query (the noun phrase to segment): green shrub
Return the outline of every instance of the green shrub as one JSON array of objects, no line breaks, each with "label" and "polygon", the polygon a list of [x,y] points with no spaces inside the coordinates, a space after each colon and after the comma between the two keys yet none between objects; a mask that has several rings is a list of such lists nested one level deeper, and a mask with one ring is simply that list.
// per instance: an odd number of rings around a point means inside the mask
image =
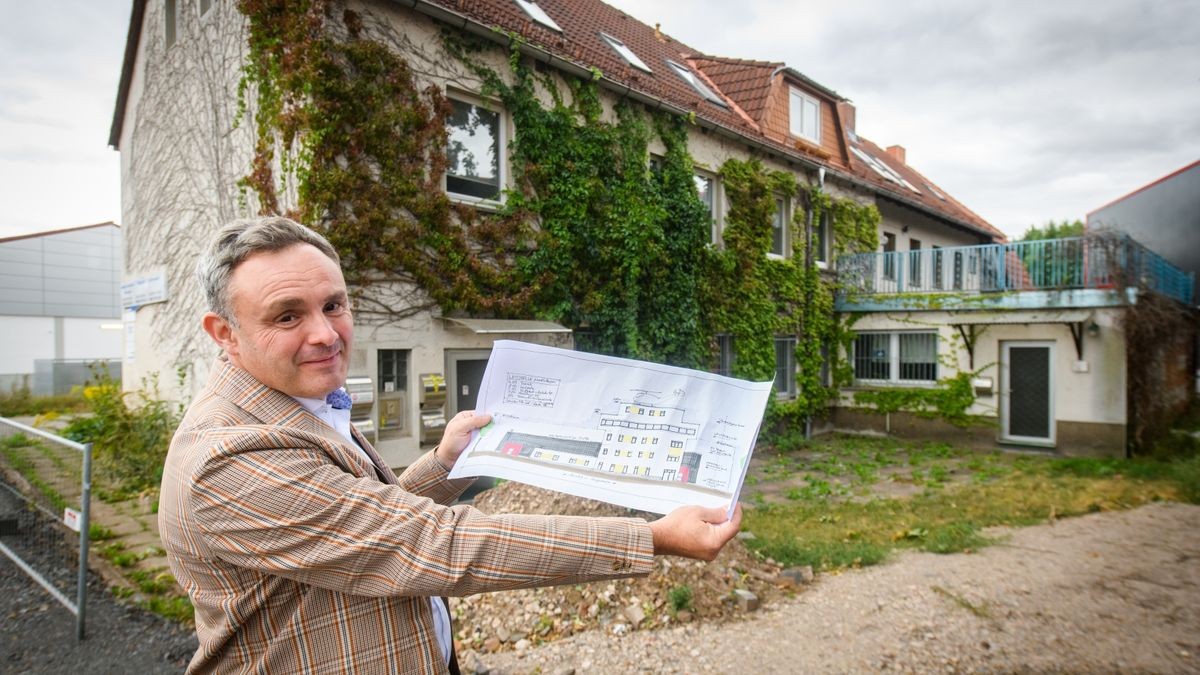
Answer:
[{"label": "green shrub", "polygon": [[692,589],[687,585],[678,585],[671,588],[668,593],[668,598],[672,612],[676,613],[680,611],[690,611],[693,606],[693,601],[694,595]]},{"label": "green shrub", "polygon": [[170,440],[179,421],[181,412],[179,406],[157,398],[157,386],[155,380],[143,381],[143,389],[133,392],[123,392],[120,383],[112,380],[105,371],[97,371],[94,379],[82,392],[93,415],[74,420],[63,431],[63,435],[78,442],[93,442],[93,456],[98,473],[118,493],[133,494],[159,485],[164,461]]}]

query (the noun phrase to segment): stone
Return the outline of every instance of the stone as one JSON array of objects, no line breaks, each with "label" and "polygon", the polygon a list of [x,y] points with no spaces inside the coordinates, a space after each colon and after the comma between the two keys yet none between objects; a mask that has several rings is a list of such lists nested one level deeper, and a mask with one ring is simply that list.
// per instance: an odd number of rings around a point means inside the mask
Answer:
[{"label": "stone", "polygon": [[498,651],[502,643],[497,637],[490,637],[483,642],[483,649],[488,652],[491,653]]},{"label": "stone", "polygon": [[740,531],[736,534],[736,538],[740,540],[752,540],[757,539],[753,532],[747,531]]},{"label": "stone", "polygon": [[502,626],[497,628],[495,634],[499,641],[503,643],[505,642],[509,642],[513,632]]},{"label": "stone", "polygon": [[632,604],[624,609],[624,615],[634,627],[640,625],[645,618],[645,612],[639,604]]},{"label": "stone", "polygon": [[797,585],[804,585],[812,582],[814,578],[814,573],[811,566],[807,565],[803,566],[788,568],[779,573],[779,577],[789,583]]},{"label": "stone", "polygon": [[517,651],[524,651],[530,647],[532,643],[527,639],[523,638],[516,643],[515,647]]},{"label": "stone", "polygon": [[683,623],[687,623],[691,622],[694,618],[692,612],[686,610],[682,610],[677,613],[676,617],[679,622]]},{"label": "stone", "polygon": [[743,589],[736,589],[732,592],[739,608],[743,611],[752,612],[758,609],[760,603],[758,597],[751,591]]},{"label": "stone", "polygon": [[473,669],[473,675],[489,675],[490,671],[480,660],[476,660]]},{"label": "stone", "polygon": [[612,633],[617,636],[621,636],[625,635],[628,631],[628,626],[623,623],[617,623],[612,626]]}]

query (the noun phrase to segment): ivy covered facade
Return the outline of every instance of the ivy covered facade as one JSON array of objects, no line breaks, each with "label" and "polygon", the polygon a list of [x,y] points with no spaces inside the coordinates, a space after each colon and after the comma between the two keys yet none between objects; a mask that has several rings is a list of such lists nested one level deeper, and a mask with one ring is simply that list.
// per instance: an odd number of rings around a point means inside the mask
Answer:
[{"label": "ivy covered facade", "polygon": [[924,413],[958,425],[989,414],[972,383],[978,373],[950,320],[927,328],[911,315],[841,311],[834,300],[847,294],[835,263],[842,256],[888,249],[887,232],[931,249],[992,244],[1003,235],[906,165],[903,147],[883,149],[856,135],[850,101],[785,65],[706,56],[598,1],[540,1],[541,17],[514,0],[383,2],[244,0],[176,11],[170,32],[161,2],[137,2],[112,139],[121,156],[129,276],[164,269],[170,286],[169,302],[135,308],[135,344],[125,370],[132,383],[148,372],[186,372],[183,399],[201,382],[214,350],[199,334],[199,295],[187,277],[201,242],[229,218],[271,213],[287,214],[323,232],[339,250],[354,294],[357,329],[350,376],[361,378],[372,402],[358,412],[387,461],[403,466],[430,436],[422,431],[472,402],[493,339],[518,339],[680,365],[777,383],[769,421],[777,429],[830,428],[838,423],[837,409]]}]

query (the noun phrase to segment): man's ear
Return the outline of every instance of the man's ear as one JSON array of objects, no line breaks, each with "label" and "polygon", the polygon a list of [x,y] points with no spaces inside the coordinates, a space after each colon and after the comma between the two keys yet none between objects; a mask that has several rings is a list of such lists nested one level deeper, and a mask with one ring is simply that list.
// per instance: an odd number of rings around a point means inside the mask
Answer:
[{"label": "man's ear", "polygon": [[226,354],[236,357],[238,350],[238,340],[232,325],[225,319],[213,312],[206,312],[202,318],[202,326],[205,331]]}]

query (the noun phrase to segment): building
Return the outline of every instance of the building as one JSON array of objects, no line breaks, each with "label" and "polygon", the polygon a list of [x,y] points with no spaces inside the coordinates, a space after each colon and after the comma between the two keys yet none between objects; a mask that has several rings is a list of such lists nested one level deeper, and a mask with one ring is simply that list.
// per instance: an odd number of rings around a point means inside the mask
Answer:
[{"label": "building", "polygon": [[[630,335],[670,342],[673,329],[699,336],[714,370],[770,378],[760,365],[773,358],[779,399],[799,401],[800,356],[808,348],[789,312],[805,303],[803,297],[774,297],[759,304],[789,308],[762,319],[763,329],[705,324],[695,295],[671,303],[653,285],[694,280],[696,261],[725,257],[732,295],[740,282],[763,284],[742,269],[819,270],[827,281],[843,275],[838,210],[813,206],[821,199],[879,222],[866,247],[883,251],[845,262],[856,292],[841,297],[840,310],[861,317],[853,329],[861,333],[848,355],[856,372],[827,428],[893,425],[893,416],[863,415],[854,393],[880,387],[931,388],[960,371],[991,378],[973,412],[1002,419],[1000,371],[984,368],[1030,339],[1055,344],[1053,372],[1081,370],[1048,422],[1080,422],[1103,453],[1123,449],[1123,372],[1104,365],[1124,353],[1098,300],[1056,305],[1062,296],[1034,295],[1013,304],[974,303],[1012,320],[890,304],[927,290],[991,296],[1009,254],[1002,234],[908,164],[903,146],[879,146],[857,134],[852,101],[785,64],[708,55],[597,0],[381,0],[317,3],[302,34],[320,37],[275,55],[262,51],[287,39],[288,22],[241,15],[234,3],[135,0],[110,141],[121,153],[127,267],[133,277],[162,268],[171,297],[136,310],[134,360],[127,363],[127,383],[150,371],[187,371],[184,398],[202,381],[214,349],[198,327],[201,299],[189,280],[195,253],[222,222],[263,209],[278,212],[306,208],[303,165],[348,180],[365,174],[364,190],[342,187],[317,215],[353,260],[408,250],[486,232],[446,257],[444,275],[398,265],[364,277],[351,370],[361,409],[356,414],[388,462],[403,466],[438,435],[447,415],[471,407],[493,339],[506,338],[588,348],[598,344],[598,321],[621,322],[616,309],[651,307],[675,319],[653,326],[654,317],[632,316],[654,329]],[[691,230],[645,232],[608,212],[607,230],[570,230],[592,210],[548,216],[544,204],[558,197],[530,188],[540,162],[561,162],[559,147],[539,147],[517,122],[532,101],[547,111],[563,109],[567,100],[596,127],[618,128],[630,114],[645,121],[644,157],[613,156],[623,170],[592,166],[597,177],[578,200],[597,210],[596,193],[623,200],[650,223],[659,204],[647,203],[645,185],[666,176],[672,166],[691,166],[685,214],[698,202],[704,210],[703,242],[686,244]],[[285,145],[277,128],[258,138],[259,112],[279,121],[252,96],[279,68],[306,59],[364,81],[379,62],[392,64],[371,90],[313,112],[337,116],[343,108],[374,101],[361,123],[340,123],[304,137],[305,149]],[[497,284],[478,312],[466,309],[456,284],[504,265],[534,264],[561,249],[575,256],[520,286]],[[378,215],[333,216],[397,167],[418,176],[384,198],[410,200]],[[396,144],[424,138],[410,156],[362,162],[365,129],[383,126],[412,124]],[[662,269],[633,270],[603,242],[615,230],[640,243],[621,250],[631,258],[678,244],[690,260],[663,258]],[[562,286],[562,301],[517,315],[495,296],[532,294]],[[591,286],[572,296],[575,286],[608,276],[622,289],[650,280],[633,304],[621,305]],[[506,248],[496,242],[524,227],[536,232],[544,246]],[[1018,429],[1000,439],[1054,445],[1070,434],[1031,435]],[[654,127],[657,114],[683,130],[682,160],[669,135]],[[736,183],[734,169],[748,164],[765,182]],[[302,107],[327,94],[310,89],[284,106]],[[358,134],[340,148],[316,147],[342,133]],[[506,210],[510,199],[522,199],[530,218]],[[960,334],[973,345],[968,355],[950,348]],[[281,31],[268,40],[248,41],[252,30]],[[760,246],[753,255],[730,261],[743,245]],[[245,68],[256,59],[276,59],[262,71]],[[411,120],[445,119],[434,131]],[[555,175],[572,173],[569,161]]]},{"label": "building", "polygon": [[6,337],[6,348],[0,358],[0,386],[7,390],[27,387],[36,395],[67,393],[73,385],[83,384],[89,376],[88,365],[98,361],[112,364],[112,375],[119,377],[122,352],[122,330],[119,295],[122,271],[122,232],[118,225],[109,222],[0,239],[0,324]]},{"label": "building", "polygon": [[[1087,214],[1086,225],[1089,231],[1115,230],[1126,233],[1161,255],[1175,266],[1200,278],[1200,160],[1148,184]],[[1200,298],[1200,286],[1193,285],[1192,298]]]}]

